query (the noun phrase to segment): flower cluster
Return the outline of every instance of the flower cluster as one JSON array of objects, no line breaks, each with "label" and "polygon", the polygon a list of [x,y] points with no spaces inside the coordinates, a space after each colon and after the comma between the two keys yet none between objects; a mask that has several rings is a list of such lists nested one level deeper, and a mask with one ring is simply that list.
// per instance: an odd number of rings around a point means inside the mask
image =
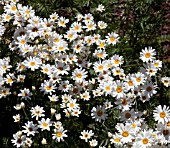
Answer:
[{"label": "flower cluster", "polygon": [[[18,97],[18,104],[13,107],[17,110],[23,110],[24,116],[19,113],[13,116],[15,122],[24,123],[20,130],[13,135],[12,144],[17,147],[30,147],[34,144],[33,140],[38,135],[47,133],[53,138],[43,137],[41,143],[46,144],[50,143],[50,139],[56,142],[64,142],[66,137],[69,137],[69,129],[65,130],[69,119],[81,120],[81,115],[87,116],[91,123],[103,124],[112,114],[114,109],[119,112],[118,117],[119,122],[115,127],[117,131],[108,134],[109,143],[115,146],[126,147],[130,146],[134,148],[139,147],[153,147],[157,145],[165,145],[170,143],[170,111],[169,107],[160,105],[155,108],[153,115],[157,126],[154,130],[148,127],[142,112],[134,107],[137,101],[144,103],[151,100],[157,93],[158,86],[154,78],[158,72],[162,67],[162,62],[156,58],[156,50],[151,47],[145,47],[140,53],[140,59],[143,64],[138,72],[132,73],[126,73],[123,67],[124,61],[124,57],[118,54],[109,55],[109,50],[120,42],[120,36],[115,32],[104,33],[103,29],[107,28],[107,24],[103,20],[96,22],[92,14],[90,13],[83,15],[78,13],[73,23],[68,19],[53,12],[48,18],[42,18],[35,15],[35,11],[29,6],[24,6],[18,3],[18,0],[10,0],[10,2],[5,4],[4,8],[4,12],[1,16],[0,31],[1,38],[5,32],[5,24],[12,23],[15,27],[11,41],[9,44],[9,52],[17,54],[18,58],[13,64],[12,57],[5,57],[0,60],[0,98],[5,98],[14,95]],[[99,146],[104,147],[98,138],[97,131],[91,129],[85,124],[86,128],[80,128],[79,138],[88,142],[91,147]],[[165,76],[157,79],[167,87],[170,85],[170,78]],[[99,5],[96,11],[103,12],[105,9],[103,5]],[[16,92],[11,92],[16,85],[17,87]]]}]

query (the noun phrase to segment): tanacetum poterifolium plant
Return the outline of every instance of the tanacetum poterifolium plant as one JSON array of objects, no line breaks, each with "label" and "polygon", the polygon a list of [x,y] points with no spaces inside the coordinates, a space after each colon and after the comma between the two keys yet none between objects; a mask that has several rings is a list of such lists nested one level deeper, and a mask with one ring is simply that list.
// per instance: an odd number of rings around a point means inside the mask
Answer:
[{"label": "tanacetum poterifolium plant", "polygon": [[[165,104],[154,103],[158,95],[162,88],[166,88],[170,86],[170,78],[164,72],[162,74],[163,64],[159,57],[155,48],[150,46],[144,47],[140,51],[138,59],[132,59],[138,61],[137,70],[132,73],[128,73],[126,69],[125,57],[117,53],[114,47],[121,43],[121,38],[117,32],[113,30],[109,32],[105,31],[108,25],[104,20],[96,21],[92,13],[82,14],[77,14],[73,21],[57,13],[53,13],[47,18],[43,18],[36,16],[34,11],[31,6],[25,6],[19,3],[18,0],[11,0],[4,4],[4,12],[1,16],[0,21],[0,31],[1,41],[4,41],[4,35],[8,33],[12,36],[10,40],[5,42],[8,47],[8,52],[0,61],[0,99],[15,100],[16,105],[11,105],[13,112],[13,117],[6,117],[14,119],[10,126],[15,125],[15,132],[10,140],[13,147],[56,147],[60,148],[65,147],[98,147],[102,148],[109,147],[141,148],[167,146],[170,142],[170,108]],[[95,11],[101,13],[105,11],[104,5],[100,4]],[[151,103],[152,109],[146,108]]]}]

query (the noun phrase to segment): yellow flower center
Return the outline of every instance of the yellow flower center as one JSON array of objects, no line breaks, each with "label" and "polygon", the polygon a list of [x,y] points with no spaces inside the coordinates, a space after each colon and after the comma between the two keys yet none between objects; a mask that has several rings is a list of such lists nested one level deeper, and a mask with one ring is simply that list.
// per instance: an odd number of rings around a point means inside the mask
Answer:
[{"label": "yellow flower center", "polygon": [[75,49],[79,51],[81,49],[80,45],[78,45],[75,47],[77,48]]},{"label": "yellow flower center", "polygon": [[38,115],[40,114],[40,111],[38,110],[34,113]]},{"label": "yellow flower center", "polygon": [[99,70],[103,70],[104,67],[101,65],[99,66],[98,67]]},{"label": "yellow flower center", "polygon": [[64,50],[64,48],[65,47],[61,46],[59,48],[60,51]]},{"label": "yellow flower center", "polygon": [[131,80],[129,80],[128,83],[129,86],[133,86],[133,81]]},{"label": "yellow flower center", "polygon": [[112,66],[110,63],[106,66],[109,68],[113,67]]},{"label": "yellow flower center", "polygon": [[6,20],[10,20],[11,16],[9,15],[7,15],[6,18]]},{"label": "yellow flower center", "polygon": [[170,126],[170,121],[168,121],[167,124],[167,126]]},{"label": "yellow flower center", "polygon": [[136,124],[131,124],[131,127],[135,129],[136,128]]},{"label": "yellow flower center", "polygon": [[73,38],[73,36],[74,35],[70,34],[68,36],[69,39]]},{"label": "yellow flower center", "polygon": [[3,65],[3,69],[6,70],[7,68],[6,64],[4,67]]},{"label": "yellow flower center", "polygon": [[51,26],[48,22],[46,25],[46,27],[50,27]]},{"label": "yellow flower center", "polygon": [[35,49],[33,52],[34,55],[37,55],[37,51]]},{"label": "yellow flower center", "polygon": [[84,137],[87,138],[88,136],[88,134],[85,134]]},{"label": "yellow flower center", "polygon": [[57,132],[56,135],[57,137],[61,137],[62,136],[62,132]]},{"label": "yellow flower center", "polygon": [[34,20],[34,22],[37,26],[39,22],[36,20]]},{"label": "yellow flower center", "polygon": [[59,40],[60,39],[56,38],[55,37],[54,42],[59,42]]},{"label": "yellow flower center", "polygon": [[104,54],[101,53],[97,54],[98,59],[99,58],[102,58],[103,55]]},{"label": "yellow flower center", "polygon": [[53,48],[49,46],[47,49],[49,51],[53,50],[51,49]]},{"label": "yellow flower center", "polygon": [[79,73],[75,75],[77,76],[75,77],[82,78],[82,74],[80,73]]},{"label": "yellow flower center", "polygon": [[116,59],[114,61],[115,64],[119,64],[120,62],[120,60]]},{"label": "yellow flower center", "polygon": [[167,115],[166,114],[165,112],[160,112],[160,117],[163,118]]},{"label": "yellow flower center", "polygon": [[20,65],[19,69],[22,70],[24,69],[24,65]]},{"label": "yellow flower center", "polygon": [[27,42],[25,40],[21,40],[20,42],[21,44],[25,44]]},{"label": "yellow flower center", "polygon": [[27,10],[24,12],[28,15],[31,13],[29,12],[31,11]]},{"label": "yellow flower center", "polygon": [[122,87],[118,86],[116,89],[117,94],[118,93],[122,92]]},{"label": "yellow flower center", "polygon": [[47,91],[48,90],[51,90],[51,86],[46,86]]},{"label": "yellow flower center", "polygon": [[106,91],[110,91],[111,87],[110,89],[110,86],[107,86],[105,87]]},{"label": "yellow flower center", "polygon": [[164,84],[168,84],[168,80],[164,80]]},{"label": "yellow flower center", "polygon": [[154,63],[154,67],[158,67],[159,64],[158,63]]},{"label": "yellow flower center", "polygon": [[90,25],[88,25],[88,28],[91,29],[93,27],[90,23]]},{"label": "yellow flower center", "polygon": [[43,127],[47,127],[49,125],[47,123],[43,123],[42,125]]},{"label": "yellow flower center", "polygon": [[120,74],[120,70],[116,70],[116,74]]},{"label": "yellow flower center", "polygon": [[122,134],[123,137],[128,137],[129,135],[128,131],[123,131]]},{"label": "yellow flower center", "polygon": [[145,138],[142,140],[143,144],[147,144],[149,140],[147,139],[149,138]]},{"label": "yellow flower center", "polygon": [[110,37],[110,41],[113,42],[115,41],[115,37]]},{"label": "yellow flower center", "polygon": [[141,82],[141,78],[139,77],[137,77],[136,80],[137,82]]},{"label": "yellow flower center", "polygon": [[21,94],[24,96],[28,96],[28,94],[26,93]]},{"label": "yellow flower center", "polygon": [[47,73],[48,73],[48,68],[44,68],[44,72]]},{"label": "yellow flower center", "polygon": [[114,141],[118,143],[120,142],[120,139],[119,138],[115,138]]},{"label": "yellow flower center", "polygon": [[32,66],[35,66],[35,62],[30,62],[31,67]]},{"label": "yellow flower center", "polygon": [[87,95],[83,95],[83,98],[86,99],[87,97]]},{"label": "yellow flower center", "polygon": [[100,43],[99,46],[101,48],[103,48],[104,47],[104,43]]},{"label": "yellow flower center", "polygon": [[16,11],[17,10],[16,6],[12,6],[11,9],[12,11]]},{"label": "yellow flower center", "polygon": [[9,83],[13,82],[12,78],[8,78],[8,83]]},{"label": "yellow flower center", "polygon": [[79,30],[79,26],[75,26],[75,30]]},{"label": "yellow flower center", "polygon": [[73,108],[74,107],[74,103],[70,103],[70,107]]},{"label": "yellow flower center", "polygon": [[147,52],[145,55],[146,58],[150,58],[151,54],[152,53]]},{"label": "yellow flower center", "polygon": [[60,25],[64,26],[62,25],[64,25],[64,21],[60,21]]}]

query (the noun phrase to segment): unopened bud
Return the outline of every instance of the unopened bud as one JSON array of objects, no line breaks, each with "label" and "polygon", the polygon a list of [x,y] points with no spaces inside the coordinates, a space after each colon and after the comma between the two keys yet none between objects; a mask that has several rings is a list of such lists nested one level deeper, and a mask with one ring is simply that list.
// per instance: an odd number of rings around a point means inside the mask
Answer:
[{"label": "unopened bud", "polygon": [[113,136],[111,132],[108,132],[108,137],[111,138]]},{"label": "unopened bud", "polygon": [[54,115],[56,111],[54,108],[51,108],[51,114]]},{"label": "unopened bud", "polygon": [[43,145],[47,144],[47,142],[45,138],[43,138],[41,142]]},{"label": "unopened bud", "polygon": [[36,90],[36,87],[34,86],[32,86],[32,90]]},{"label": "unopened bud", "polygon": [[61,118],[61,114],[60,113],[55,115],[56,119],[56,120],[60,120]]},{"label": "unopened bud", "polygon": [[22,108],[25,108],[25,103],[24,102],[20,102],[22,103],[20,104]]},{"label": "unopened bud", "polygon": [[18,131],[17,134],[20,138],[22,135],[22,131]]}]

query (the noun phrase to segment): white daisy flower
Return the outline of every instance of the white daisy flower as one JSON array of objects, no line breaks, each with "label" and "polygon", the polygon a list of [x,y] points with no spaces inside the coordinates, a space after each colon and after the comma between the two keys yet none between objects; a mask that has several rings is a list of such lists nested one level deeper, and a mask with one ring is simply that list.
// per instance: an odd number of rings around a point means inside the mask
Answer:
[{"label": "white daisy flower", "polygon": [[61,125],[61,127],[56,129],[55,127],[54,132],[54,134],[51,134],[54,136],[51,138],[55,139],[56,142],[64,141],[63,137],[64,138],[65,137],[69,137],[65,134],[67,131],[68,130],[64,130],[64,129]]},{"label": "white daisy flower", "polygon": [[169,121],[170,119],[170,113],[169,106],[168,108],[165,104],[163,107],[163,109],[161,105],[159,105],[159,107],[158,105],[154,111],[153,109],[153,117],[156,119],[154,120],[159,122],[157,123],[163,123],[164,125],[164,123]]},{"label": "white daisy flower", "polygon": [[122,146],[123,144],[121,139],[123,139],[120,137],[122,136],[117,133],[116,133],[114,134],[113,134],[110,140],[111,142],[111,144],[113,144],[117,146]]},{"label": "white daisy flower", "polygon": [[46,80],[45,79],[44,83],[41,84],[40,91],[44,91],[44,94],[50,94],[51,96],[52,92],[55,92],[56,86],[57,85],[53,84],[53,81],[49,80],[48,81]]},{"label": "white daisy flower", "polygon": [[147,47],[149,48],[145,47],[145,49],[142,49],[141,53],[140,51],[140,58],[143,62],[147,62],[152,61],[156,58],[154,57],[156,54],[155,49],[152,49],[152,47]]},{"label": "white daisy flower", "polygon": [[38,121],[39,125],[38,127],[41,128],[41,131],[47,130],[50,131],[50,126],[52,126],[52,123],[50,119],[48,118],[46,119],[42,118],[41,121]]},{"label": "white daisy flower", "polygon": [[27,121],[29,122],[25,123],[25,126],[21,126],[25,129],[21,131],[27,134],[27,136],[33,135],[31,136],[35,136],[35,133],[38,133],[37,128],[38,130],[38,127],[35,123],[34,125],[32,121]]},{"label": "white daisy flower", "polygon": [[73,72],[72,75],[72,79],[76,81],[77,82],[82,82],[87,76],[87,71],[84,70],[86,69],[79,68],[81,69],[76,68]]},{"label": "white daisy flower", "polygon": [[105,22],[101,21],[98,22],[98,26],[100,29],[104,29],[108,26],[107,25]]},{"label": "white daisy flower", "polygon": [[86,132],[84,129],[82,133],[81,131],[81,135],[80,138],[84,140],[86,141],[84,142],[88,142],[88,141],[94,134],[92,130],[88,131],[88,129]]},{"label": "white daisy flower", "polygon": [[39,117],[44,117],[45,116],[44,112],[46,112],[42,109],[44,108],[37,105],[34,107],[32,107],[30,111],[31,111],[32,118],[35,117],[36,117],[36,119],[37,121]]},{"label": "white daisy flower", "polygon": [[26,99],[24,100],[30,99],[31,100],[32,93],[31,93],[29,89],[24,88],[23,90],[19,90],[22,92],[17,95],[21,97],[21,99]]},{"label": "white daisy flower", "polygon": [[107,118],[107,114],[105,113],[106,111],[104,104],[103,106],[99,105],[101,106],[94,107],[92,108],[91,113],[92,118],[96,119],[94,120],[100,122],[101,122],[101,121],[106,119]]},{"label": "white daisy flower", "polygon": [[118,41],[119,39],[119,35],[115,33],[111,32],[110,34],[109,32],[107,37],[106,35],[106,42],[109,44],[115,45]]},{"label": "white daisy flower", "polygon": [[136,138],[136,142],[138,143],[141,148],[146,148],[151,147],[154,142],[154,138],[152,136],[152,131],[151,130],[147,131],[145,129],[142,131],[140,131]]},{"label": "white daisy flower", "polygon": [[162,77],[161,80],[163,84],[167,87],[170,86],[170,77]]},{"label": "white daisy flower", "polygon": [[20,120],[20,114],[16,114],[18,115],[13,116],[14,120],[14,122],[19,122]]},{"label": "white daisy flower", "polygon": [[99,49],[100,50],[95,50],[94,54],[93,52],[94,57],[101,59],[105,59],[107,56],[108,55],[105,50]]},{"label": "white daisy flower", "polygon": [[33,71],[34,71],[40,67],[42,63],[41,59],[34,57],[27,57],[25,61],[23,63],[25,67],[29,68]]},{"label": "white daisy flower", "polygon": [[124,125],[121,123],[122,124],[118,124],[117,123],[116,128],[119,132],[120,136],[121,134],[121,139],[122,143],[125,143],[132,142],[132,141],[134,138],[133,134],[134,136],[134,131],[131,126],[132,125],[126,124],[128,125]]},{"label": "white daisy flower", "polygon": [[125,87],[125,83],[120,81],[121,80],[116,80],[115,82],[114,80],[113,87],[112,96],[115,97],[120,98],[124,96],[125,94],[126,91],[127,93],[127,89]]},{"label": "white daisy flower", "polygon": [[63,17],[59,17],[58,19],[58,23],[57,23],[59,27],[66,27],[66,25],[69,21],[69,19],[66,19],[66,18],[62,16]]},{"label": "white daisy flower", "polygon": [[101,4],[100,3],[96,9],[96,11],[102,12],[106,10],[105,9],[103,5]]},{"label": "white daisy flower", "polygon": [[84,22],[86,23],[90,21],[93,21],[94,18],[92,14],[88,13],[89,14],[85,14],[83,21]]},{"label": "white daisy flower", "polygon": [[13,139],[11,140],[15,147],[16,146],[17,148],[20,147],[21,147],[25,145],[26,136],[21,134],[22,135],[14,134],[13,135]]},{"label": "white daisy flower", "polygon": [[98,145],[98,141],[95,139],[93,139],[89,141],[91,147],[96,147]]}]

